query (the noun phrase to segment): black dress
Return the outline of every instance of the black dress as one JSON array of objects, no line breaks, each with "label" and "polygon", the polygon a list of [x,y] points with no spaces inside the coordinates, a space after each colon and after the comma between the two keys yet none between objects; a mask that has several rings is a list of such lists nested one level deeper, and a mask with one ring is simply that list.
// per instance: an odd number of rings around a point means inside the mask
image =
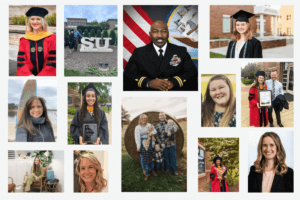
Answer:
[{"label": "black dress", "polygon": [[[282,176],[275,174],[271,189],[271,192],[293,192],[293,177],[294,177],[293,173],[293,169],[289,168],[288,169],[287,173],[282,175]],[[248,178],[248,192],[262,192],[262,188],[263,174],[255,171],[255,166],[251,166],[250,171]]]},{"label": "black dress", "polygon": [[[262,53],[262,49],[261,42],[257,39],[254,37],[251,38],[253,39],[246,41],[241,50],[239,56],[239,58],[263,58]],[[226,58],[235,58],[236,41],[230,41],[227,51]]]},{"label": "black dress", "polygon": [[100,122],[97,122],[95,118],[88,112],[87,113],[85,118],[83,122],[81,123],[79,122],[80,110],[82,109],[78,109],[76,112],[71,124],[70,129],[70,133],[72,137],[75,142],[75,144],[79,144],[79,137],[82,136],[83,126],[84,123],[95,123],[97,124],[98,136],[101,140],[102,144],[109,144],[109,137],[108,124],[107,119],[105,113],[102,109],[100,109],[101,117]]}]

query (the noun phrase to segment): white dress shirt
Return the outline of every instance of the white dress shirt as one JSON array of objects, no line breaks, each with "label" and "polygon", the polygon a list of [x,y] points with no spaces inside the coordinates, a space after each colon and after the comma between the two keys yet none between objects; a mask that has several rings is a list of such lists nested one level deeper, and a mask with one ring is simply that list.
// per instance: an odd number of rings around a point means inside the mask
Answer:
[{"label": "white dress shirt", "polygon": [[164,51],[162,53],[164,57],[167,45],[167,41],[166,44],[161,48],[157,46],[153,43],[154,48],[158,55],[159,57],[160,53],[159,50],[161,49]]}]

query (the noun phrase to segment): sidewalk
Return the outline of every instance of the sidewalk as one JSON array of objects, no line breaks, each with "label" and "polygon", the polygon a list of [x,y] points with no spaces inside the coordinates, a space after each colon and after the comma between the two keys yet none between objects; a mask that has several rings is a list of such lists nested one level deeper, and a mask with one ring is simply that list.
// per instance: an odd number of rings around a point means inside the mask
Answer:
[{"label": "sidewalk", "polygon": [[[251,86],[247,86],[242,83],[241,84],[241,127],[249,127],[249,103],[248,98],[250,87]],[[289,102],[289,110],[283,109],[281,113],[281,123],[282,123],[284,127],[294,127],[294,100],[293,102]],[[273,117],[273,121],[274,127],[279,127],[277,124],[275,112],[273,111],[272,115]]]},{"label": "sidewalk", "polygon": [[[283,47],[271,48],[267,49],[263,49],[263,58],[294,58],[294,44],[290,44],[288,45]],[[211,52],[219,54],[226,55],[228,47],[220,47],[222,48],[218,48],[210,49],[210,53]]]}]

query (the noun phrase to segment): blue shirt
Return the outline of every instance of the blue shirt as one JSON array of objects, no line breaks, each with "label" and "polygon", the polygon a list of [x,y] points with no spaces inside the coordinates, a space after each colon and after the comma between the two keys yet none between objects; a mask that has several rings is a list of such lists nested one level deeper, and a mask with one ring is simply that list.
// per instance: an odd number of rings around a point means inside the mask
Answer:
[{"label": "blue shirt", "polygon": [[[283,90],[282,82],[281,84],[279,81],[275,80],[275,98],[271,100],[273,101],[277,96],[281,94],[284,95]],[[266,80],[265,82],[267,86],[267,89],[272,91],[273,89],[273,81],[271,78],[270,80]]]},{"label": "blue shirt", "polygon": [[82,36],[79,31],[74,31],[74,38],[78,38],[78,34],[81,38]]}]

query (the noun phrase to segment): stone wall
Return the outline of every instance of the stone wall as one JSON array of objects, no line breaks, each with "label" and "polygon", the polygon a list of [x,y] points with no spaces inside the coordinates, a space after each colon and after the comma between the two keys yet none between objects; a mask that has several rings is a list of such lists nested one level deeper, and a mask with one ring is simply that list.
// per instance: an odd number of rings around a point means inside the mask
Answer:
[{"label": "stone wall", "polygon": [[25,13],[32,7],[42,7],[48,10],[49,13],[48,14],[49,16],[56,12],[56,6],[54,5],[10,5],[9,8],[9,24],[13,24],[11,23],[14,16],[25,16]]},{"label": "stone wall", "polygon": [[10,33],[9,36],[9,44],[11,45],[15,45],[19,46],[19,42],[20,38],[24,36],[24,34]]}]

